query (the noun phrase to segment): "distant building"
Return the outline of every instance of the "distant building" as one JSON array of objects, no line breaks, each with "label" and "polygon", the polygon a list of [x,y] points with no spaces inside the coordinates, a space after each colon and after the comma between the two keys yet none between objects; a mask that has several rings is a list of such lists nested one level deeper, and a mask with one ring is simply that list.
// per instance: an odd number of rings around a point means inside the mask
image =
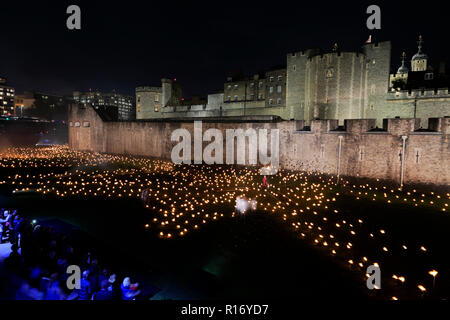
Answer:
[{"label": "distant building", "polygon": [[131,96],[122,95],[114,92],[112,93],[104,93],[97,91],[93,91],[85,92],[73,91],[73,97],[74,101],[85,105],[89,104],[96,108],[100,107],[105,108],[111,107],[112,108],[117,108],[118,120],[131,120],[135,119],[136,115],[136,109],[135,98]]},{"label": "distant building", "polygon": [[224,85],[224,100],[225,108],[230,109],[234,108],[239,109],[250,108],[248,109],[271,107],[286,107],[286,68],[282,67],[275,67],[272,68],[264,74],[259,73],[250,78],[244,77],[229,77]]},{"label": "distant building", "polygon": [[14,104],[15,115],[20,117],[25,116],[31,116],[49,120],[60,120],[64,121],[67,120],[67,116],[68,104],[72,102],[72,98],[52,94],[36,92],[24,92],[26,93],[15,95]]},{"label": "distant building", "polygon": [[14,115],[14,103],[15,89],[7,84],[7,82],[6,78],[0,76],[0,115],[5,115],[7,116]]},{"label": "distant building", "polygon": [[161,110],[162,88],[160,87],[136,87],[136,119],[145,119],[154,118],[157,113]]},{"label": "distant building", "polygon": [[164,118],[163,114],[167,111],[167,107],[171,106],[182,105],[183,101],[181,88],[175,79],[162,78],[161,81],[161,87],[154,87],[144,86],[136,88],[136,119],[143,119]]},{"label": "distant building", "polygon": [[[342,126],[345,119],[377,119],[377,125],[381,127],[383,118],[421,118],[421,126],[427,126],[429,118],[450,116],[450,75],[443,62],[438,70],[434,70],[427,55],[423,51],[423,38],[419,37],[417,52],[412,56],[410,70],[406,65],[406,53],[402,55],[402,64],[395,74],[391,74],[391,45],[389,41],[375,43],[367,42],[358,51],[342,51],[336,44],[327,51],[315,48],[289,53],[286,57],[286,67],[277,67],[250,77],[239,74],[227,78],[223,88],[223,93],[208,95],[208,101],[188,104],[179,99],[181,89],[175,89],[172,82],[166,79],[162,79],[162,86],[147,91],[140,87],[136,89],[137,98],[140,99],[139,110],[141,110],[140,119],[167,118],[234,117],[269,116],[278,116],[286,120],[304,120],[308,123],[315,119],[337,119]],[[160,94],[163,98],[162,104],[157,104],[153,98]]]},{"label": "distant building", "polygon": [[31,109],[34,104],[35,101],[34,94],[30,92],[26,92],[23,94],[16,94],[14,100],[14,115],[22,117],[23,116]]}]

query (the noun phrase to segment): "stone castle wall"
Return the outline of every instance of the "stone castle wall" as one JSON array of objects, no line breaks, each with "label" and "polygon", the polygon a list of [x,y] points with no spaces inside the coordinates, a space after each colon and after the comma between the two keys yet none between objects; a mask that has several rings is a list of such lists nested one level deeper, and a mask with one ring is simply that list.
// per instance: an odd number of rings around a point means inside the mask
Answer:
[{"label": "stone castle wall", "polygon": [[[345,119],[376,119],[378,128],[382,126],[383,118],[414,118],[414,102],[416,106],[416,117],[421,119],[421,128],[427,128],[429,118],[450,116],[450,96],[447,88],[432,90],[405,92],[389,92],[391,56],[391,43],[387,41],[376,43],[367,43],[362,46],[361,52],[348,52],[337,50],[327,53],[314,49],[290,53],[286,57],[286,85],[282,82],[282,105],[268,105],[271,96],[266,92],[271,85],[264,79],[236,82],[225,82],[224,93],[209,95],[207,105],[180,106],[156,107],[153,89],[136,88],[136,96],[143,101],[136,110],[142,110],[142,114],[138,113],[138,119],[150,119],[195,117],[199,118],[229,116],[278,116],[285,120],[305,120],[308,125],[312,119],[338,119],[341,126]],[[263,100],[241,101],[244,95],[248,96],[261,92],[248,87],[244,92],[247,82],[254,82],[257,90],[260,80],[263,84]],[[165,79],[163,88],[157,88],[165,94],[171,93],[170,83]],[[278,81],[273,81],[274,89],[278,85]],[[281,70],[277,70],[276,75],[285,73]],[[239,100],[234,101],[235,94]],[[239,85],[235,90],[234,84]],[[272,74],[267,72],[268,77]],[[275,102],[276,97],[272,95]]]},{"label": "stone castle wall", "polygon": [[[337,120],[312,120],[309,127],[305,127],[305,121],[257,122],[203,122],[203,129],[216,128],[221,130],[230,129],[263,128],[280,130],[280,164],[282,168],[295,170],[316,171],[336,175],[338,170],[339,140],[342,139],[340,175],[385,179],[399,183],[401,166],[402,136],[406,136],[404,175],[404,183],[428,183],[448,186],[450,181],[450,118],[430,119],[430,128],[434,130],[429,132],[415,132],[420,126],[420,119],[384,119],[384,131],[369,131],[376,126],[376,119],[345,120],[345,130],[339,129]],[[108,153],[150,156],[169,160],[172,148],[176,143],[170,140],[172,131],[179,128],[187,128],[193,137],[193,122],[183,121],[162,122],[158,121],[134,122],[103,122],[95,110],[89,107],[82,109],[77,106],[71,106],[69,117],[69,146],[74,149]]]},{"label": "stone castle wall", "polygon": [[386,118],[393,118],[397,117],[404,118],[410,118],[414,117],[414,107],[416,110],[416,117],[421,119],[420,127],[425,128],[429,127],[427,119],[437,117],[441,117],[450,116],[450,95],[448,89],[440,89],[438,90],[418,90],[394,92],[389,92],[386,97],[386,102],[384,105],[380,105],[377,109],[373,111],[375,116],[379,114]]}]

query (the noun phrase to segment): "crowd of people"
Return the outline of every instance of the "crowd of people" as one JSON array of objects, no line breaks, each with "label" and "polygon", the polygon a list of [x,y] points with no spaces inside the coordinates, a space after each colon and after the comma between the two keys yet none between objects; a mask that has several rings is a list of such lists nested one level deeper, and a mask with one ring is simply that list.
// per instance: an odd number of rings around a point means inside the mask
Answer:
[{"label": "crowd of people", "polygon": [[[73,244],[67,236],[57,232],[50,227],[46,227],[19,215],[17,210],[10,210],[0,209],[0,235],[1,243],[11,242],[11,252],[4,262],[4,268],[10,280],[14,278],[20,283],[17,287],[14,299],[39,300],[129,300],[143,299],[143,295],[138,283],[132,283],[129,277],[124,277],[122,283],[116,274],[101,266],[98,259],[91,252],[87,252]],[[69,266],[75,266],[81,270],[81,276],[79,281],[75,278],[76,288],[71,288],[68,284],[73,273],[67,271]]]}]

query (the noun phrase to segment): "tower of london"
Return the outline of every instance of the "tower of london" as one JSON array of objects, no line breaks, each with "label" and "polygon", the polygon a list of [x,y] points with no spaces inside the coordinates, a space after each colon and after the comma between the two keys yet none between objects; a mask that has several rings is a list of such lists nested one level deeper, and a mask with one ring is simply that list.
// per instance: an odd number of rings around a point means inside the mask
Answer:
[{"label": "tower of london", "polygon": [[416,53],[411,57],[409,66],[406,52],[402,56],[402,64],[395,73],[390,73],[391,65],[391,41],[373,43],[369,42],[364,44],[360,51],[341,51],[337,43],[330,50],[312,49],[288,53],[285,66],[272,68],[264,73],[259,73],[252,76],[236,76],[227,78],[222,93],[209,94],[205,100],[199,98],[189,101],[183,100],[181,87],[173,79],[162,79],[162,87],[136,87],[136,119],[206,118],[211,117],[219,118],[228,117],[273,116],[288,120],[304,120],[307,124],[312,120],[336,119],[342,126],[345,119],[376,119],[377,126],[381,126],[384,118],[419,118],[421,127],[427,128],[429,118],[450,116],[449,77],[444,65],[435,70],[431,67],[429,59],[423,49],[423,40],[420,35]]}]

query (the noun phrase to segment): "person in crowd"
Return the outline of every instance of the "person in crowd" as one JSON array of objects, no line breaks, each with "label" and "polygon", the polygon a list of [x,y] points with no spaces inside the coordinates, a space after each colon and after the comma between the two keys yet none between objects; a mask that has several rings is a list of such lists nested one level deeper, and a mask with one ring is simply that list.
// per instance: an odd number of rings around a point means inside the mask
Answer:
[{"label": "person in crowd", "polygon": [[108,290],[108,285],[109,285],[107,280],[103,280],[101,283],[100,288],[100,290],[94,293],[92,299],[93,300],[113,300],[113,295],[112,291]]},{"label": "person in crowd", "polygon": [[23,281],[21,286],[16,294],[15,300],[43,300],[45,296],[44,297],[44,293],[33,287],[27,282]]},{"label": "person in crowd", "polygon": [[95,258],[93,258],[91,264],[88,269],[89,273],[89,278],[88,280],[90,281],[92,288],[93,291],[96,291],[101,288],[100,287],[99,277],[100,273],[100,269],[98,265],[98,260]]},{"label": "person in crowd", "polygon": [[57,273],[53,273],[50,278],[46,289],[45,300],[65,300],[66,296],[65,296],[64,292],[60,286],[58,279],[58,275]]},{"label": "person in crowd", "polygon": [[5,210],[5,212],[4,210],[1,217],[0,215],[0,243],[3,243],[3,238],[5,232],[6,234],[7,227],[8,229],[10,219],[10,215],[9,211]]},{"label": "person in crowd", "polygon": [[11,243],[15,243],[16,241],[16,239],[14,229],[16,222],[17,224],[16,218],[17,220],[17,210],[12,210],[11,213],[9,220],[7,223],[7,225],[9,233],[9,242]]},{"label": "person in crowd", "polygon": [[41,278],[43,274],[43,270],[40,265],[35,264],[37,265],[32,266],[29,275],[29,282],[32,287],[36,288],[40,288],[41,286]]},{"label": "person in crowd", "polygon": [[109,276],[109,272],[107,268],[103,268],[103,269],[98,278],[99,283],[101,284],[102,281],[107,281],[108,283]]},{"label": "person in crowd", "polygon": [[18,248],[17,244],[13,244],[11,247],[11,251],[10,255],[6,258],[4,262],[6,267],[10,270],[14,272],[19,273],[22,271],[23,264],[23,260],[21,256],[18,251],[19,248]]},{"label": "person in crowd", "polygon": [[46,257],[44,264],[45,269],[49,271],[51,273],[57,272],[58,267],[57,264],[56,252],[50,248],[51,251],[49,251]]},{"label": "person in crowd", "polygon": [[21,232],[24,221],[24,219],[19,215],[17,215],[14,222],[13,232],[14,234],[14,238],[18,246],[20,247],[20,242]]},{"label": "person in crowd", "polygon": [[89,274],[89,270],[88,272],[87,270],[83,272],[81,281],[80,282],[80,288],[78,291],[78,300],[90,300],[92,291],[92,287],[90,281],[88,280]]},{"label": "person in crowd", "polygon": [[118,281],[117,282],[117,278],[116,274],[113,274],[109,277],[108,282],[109,286],[108,289],[112,294],[113,300],[121,300],[122,296],[122,291]]},{"label": "person in crowd", "polygon": [[[108,269],[102,267],[98,260],[90,252],[80,251],[70,243],[67,236],[57,233],[51,228],[39,225],[21,216],[15,211],[0,209],[0,236],[4,236],[8,230],[12,243],[10,256],[4,262],[6,269],[19,280],[17,288],[13,289],[19,299],[28,299],[63,300],[70,299],[91,300],[136,300],[142,295],[138,283],[132,284],[130,278],[126,277],[123,282],[117,281],[117,276],[110,273]],[[80,265],[84,271],[80,282],[81,289],[70,291],[65,285],[68,275],[66,271],[68,265]]]},{"label": "person in crowd", "polygon": [[131,278],[127,277],[126,278],[125,277],[121,286],[122,296],[122,300],[135,300],[136,297],[140,294],[140,290],[138,289],[139,285],[138,283],[134,284],[132,284],[130,279]]}]

